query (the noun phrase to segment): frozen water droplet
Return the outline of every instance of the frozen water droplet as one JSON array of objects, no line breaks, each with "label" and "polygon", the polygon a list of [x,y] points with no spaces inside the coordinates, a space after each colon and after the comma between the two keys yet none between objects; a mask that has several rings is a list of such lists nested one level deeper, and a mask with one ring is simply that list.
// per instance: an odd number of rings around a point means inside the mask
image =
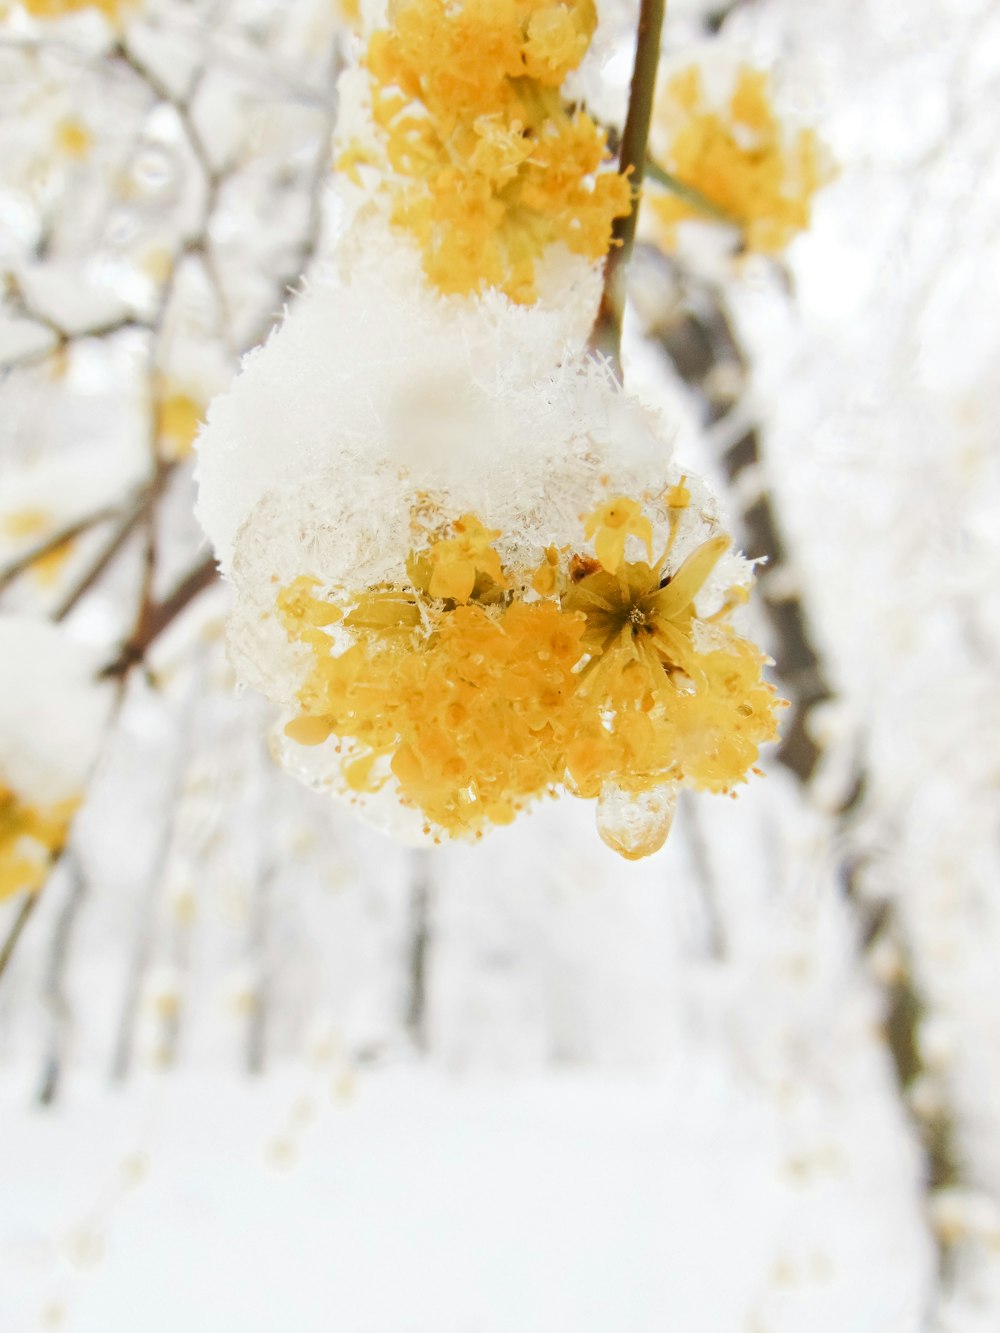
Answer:
[{"label": "frozen water droplet", "polygon": [[637,792],[628,790],[613,782],[604,783],[598,801],[596,819],[599,835],[610,848],[627,859],[636,860],[651,855],[663,846],[671,829],[677,801],[677,786],[672,783],[665,783],[649,790]]},{"label": "frozen water droplet", "polygon": [[132,168],[134,179],[140,191],[149,196],[159,196],[173,188],[177,179],[177,164],[173,153],[164,147],[157,145],[151,145],[144,148],[135,159]]}]

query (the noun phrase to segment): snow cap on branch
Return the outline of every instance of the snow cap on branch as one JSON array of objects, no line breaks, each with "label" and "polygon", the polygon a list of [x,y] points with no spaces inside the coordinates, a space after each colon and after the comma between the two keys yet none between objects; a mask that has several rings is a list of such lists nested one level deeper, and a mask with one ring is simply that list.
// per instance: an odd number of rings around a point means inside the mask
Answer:
[{"label": "snow cap on branch", "polygon": [[26,617],[0,616],[0,782],[30,804],[48,805],[79,796],[95,761],[112,701],[112,687],[95,679],[102,660],[97,650],[74,641],[63,629]]}]

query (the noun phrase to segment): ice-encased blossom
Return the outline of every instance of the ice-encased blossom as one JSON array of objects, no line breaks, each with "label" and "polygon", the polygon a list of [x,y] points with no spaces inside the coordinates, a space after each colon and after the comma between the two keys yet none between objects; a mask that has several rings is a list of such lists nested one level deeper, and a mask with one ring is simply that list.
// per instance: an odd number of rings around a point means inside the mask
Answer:
[{"label": "ice-encased blossom", "polygon": [[566,786],[586,797],[646,792],[684,782],[721,790],[742,779],[773,730],[773,691],[760,680],[761,654],[732,631],[728,617],[750,582],[750,567],[732,550],[705,487],[675,468],[666,424],[624,395],[603,366],[565,346],[557,315],[516,306],[499,294],[472,301],[445,301],[415,287],[407,292],[361,274],[306,295],[265,347],[250,355],[232,391],[212,404],[199,444],[200,517],[236,590],[228,644],[239,677],[281,705],[290,724],[276,742],[283,762],[299,775],[355,802],[370,819],[410,837],[479,834],[541,796]]},{"label": "ice-encased blossom", "polygon": [[111,703],[111,688],[95,680],[100,661],[94,650],[72,641],[64,631],[46,623],[22,617],[2,616],[0,620],[0,899],[23,890],[35,890],[42,884],[49,860],[62,846],[99,749]]}]

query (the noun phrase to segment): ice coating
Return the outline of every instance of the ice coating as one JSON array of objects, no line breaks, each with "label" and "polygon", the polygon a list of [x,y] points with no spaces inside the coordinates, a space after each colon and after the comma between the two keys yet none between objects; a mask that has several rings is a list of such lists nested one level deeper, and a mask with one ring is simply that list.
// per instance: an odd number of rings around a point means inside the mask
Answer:
[{"label": "ice coating", "polygon": [[[502,296],[445,303],[423,291],[405,293],[362,273],[350,283],[333,282],[304,296],[266,346],[250,357],[232,390],[213,404],[199,442],[200,514],[236,594],[229,626],[229,651],[241,682],[259,689],[283,709],[285,722],[300,715],[302,690],[317,661],[348,650],[352,632],[321,620],[324,638],[288,632],[290,622],[276,611],[277,599],[298,580],[309,580],[332,607],[373,590],[411,587],[410,561],[420,544],[440,539],[460,517],[472,515],[494,533],[495,556],[506,570],[537,571],[550,551],[586,552],[586,517],[612,508],[616,495],[643,509],[642,535],[625,534],[625,560],[661,559],[666,581],[706,542],[725,552],[697,587],[698,617],[718,611],[734,587],[750,584],[750,568],[721,535],[715,503],[702,482],[681,473],[673,461],[669,423],[626,396],[602,363],[567,349],[560,320],[550,312],[514,306]],[[273,749],[283,764],[311,785],[348,797],[371,822],[410,841],[428,834],[428,822],[400,803],[389,755],[372,757],[372,790],[348,789],[343,770],[354,758],[353,742],[305,719],[302,743],[278,734]],[[654,829],[636,842],[653,851]],[[699,643],[717,631],[698,625]]]}]

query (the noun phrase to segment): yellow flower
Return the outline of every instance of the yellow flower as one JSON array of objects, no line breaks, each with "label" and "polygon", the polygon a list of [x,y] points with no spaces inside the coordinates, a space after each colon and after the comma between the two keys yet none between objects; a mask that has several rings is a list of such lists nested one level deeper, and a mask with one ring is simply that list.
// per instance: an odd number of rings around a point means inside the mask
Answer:
[{"label": "yellow flower", "polygon": [[276,604],[279,615],[286,628],[294,626],[297,638],[320,649],[328,643],[327,638],[321,631],[343,618],[340,609],[314,594],[320,587],[319,580],[306,576],[301,576],[278,593]]},{"label": "yellow flower", "polygon": [[36,892],[43,884],[51,862],[64,845],[72,817],[78,805],[76,800],[65,801],[46,809],[32,806],[20,801],[13,791],[0,783],[0,901],[23,891]]},{"label": "yellow flower", "polygon": [[558,89],[586,52],[597,19],[592,0],[547,4],[534,0],[403,0],[393,11],[393,27],[373,33],[364,58],[370,76],[373,120],[381,136],[381,153],[350,142],[337,164],[359,182],[358,166],[376,166],[391,200],[391,222],[413,233],[420,245],[426,274],[443,293],[466,293],[497,286],[519,303],[535,300],[535,264],[547,246],[559,240],[574,253],[596,261],[609,251],[614,218],[628,214],[632,201],[627,179],[607,169],[606,134],[584,112],[567,107]]},{"label": "yellow flower", "polygon": [[[564,787],[589,800],[610,787],[647,806],[668,783],[722,791],[745,779],[764,742],[775,738],[775,692],[762,678],[763,654],[725,625],[730,602],[708,622],[697,619],[695,600],[730,541],[722,533],[701,544],[670,576],[664,573],[667,554],[657,564],[619,563],[614,573],[581,555],[549,546],[535,568],[504,568],[492,543],[501,535],[467,514],[454,526],[458,534],[410,553],[408,582],[345,596],[339,608],[320,595],[315,581],[302,578],[278,595],[288,637],[311,647],[310,668],[298,698],[300,714],[285,727],[290,740],[311,746],[336,738],[344,786],[359,799],[394,779],[402,802],[423,812],[430,834],[479,836],[491,825],[508,823],[529,803]],[[618,829],[607,840],[626,856],[645,855],[663,842],[646,829],[631,840]],[[649,521],[637,503],[621,496],[615,502],[644,541]],[[339,622],[335,638],[317,628],[323,619]]]},{"label": "yellow flower", "polygon": [[477,578],[481,577],[502,588],[505,582],[498,554],[490,544],[501,535],[499,531],[486,529],[474,515],[466,514],[453,525],[457,536],[451,539],[434,542],[429,551],[431,569],[427,590],[432,597],[464,603],[471,599]]},{"label": "yellow flower", "polygon": [[689,627],[694,615],[694,599],[729,543],[729,538],[722,533],[695,549],[672,578],[662,579],[662,563],[652,567],[644,563],[627,564],[620,574],[599,570],[577,581],[562,599],[564,609],[583,612],[587,627],[582,641],[594,665],[607,663],[615,652],[641,665],[654,682],[665,671],[682,670],[695,679],[699,671],[698,655],[689,637]]},{"label": "yellow flower", "polygon": [[[668,82],[658,108],[654,139],[660,166],[740,227],[747,250],[777,252],[809,224],[813,196],[833,176],[814,131],[803,129],[794,134],[786,133],[774,111],[768,74],[742,66],[727,105],[720,112],[707,102],[697,66],[682,70]],[[710,220],[696,201],[681,194],[650,190],[647,199],[651,212],[661,225],[661,241],[668,250],[675,246],[677,223],[691,219]]]},{"label": "yellow flower", "polygon": [[560,584],[559,570],[560,558],[560,551],[553,545],[549,545],[544,551],[542,561],[532,576],[530,586],[534,591],[542,596],[550,596],[558,591]]},{"label": "yellow flower", "polygon": [[648,556],[652,560],[652,528],[650,520],[642,514],[641,507],[638,502],[619,496],[601,506],[587,517],[585,531],[586,538],[593,538],[597,559],[606,570],[614,575],[623,559],[627,537],[631,535],[640,539],[646,546]]}]

